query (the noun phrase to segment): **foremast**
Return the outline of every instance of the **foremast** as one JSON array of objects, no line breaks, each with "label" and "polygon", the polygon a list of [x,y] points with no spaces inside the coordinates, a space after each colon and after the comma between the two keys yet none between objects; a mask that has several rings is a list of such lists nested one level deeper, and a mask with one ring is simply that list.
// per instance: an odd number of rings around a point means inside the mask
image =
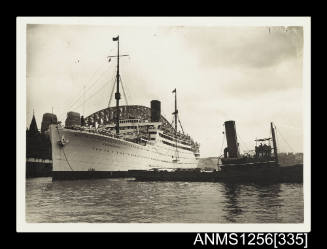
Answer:
[{"label": "foremast", "polygon": [[120,115],[119,102],[120,98],[121,98],[119,90],[119,36],[113,38],[113,41],[117,41],[118,48],[117,51],[117,65],[116,80],[117,86],[115,95],[116,103],[116,133],[118,136],[119,132],[119,119]]},{"label": "foremast", "polygon": [[[108,56],[109,60],[110,61],[112,57],[117,57],[117,64],[116,81],[117,85],[116,86],[116,91],[115,95],[116,103],[116,114],[115,121],[116,125],[115,126],[117,136],[119,133],[119,121],[120,117],[119,100],[121,99],[121,95],[119,91],[120,74],[119,73],[119,58],[125,56],[129,56],[127,55],[120,55],[119,50],[119,34],[118,36],[113,38],[113,41],[117,41],[117,56]],[[110,104],[110,99],[109,101],[109,106]],[[125,97],[126,99],[126,96]]]}]

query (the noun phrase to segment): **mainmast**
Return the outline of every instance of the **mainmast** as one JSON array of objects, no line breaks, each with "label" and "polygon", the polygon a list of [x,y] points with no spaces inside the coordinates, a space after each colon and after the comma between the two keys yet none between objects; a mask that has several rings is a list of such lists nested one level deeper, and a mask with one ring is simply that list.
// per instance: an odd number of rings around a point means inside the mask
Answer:
[{"label": "mainmast", "polygon": [[173,114],[175,117],[175,138],[176,154],[176,161],[178,157],[177,144],[177,122],[178,116],[177,101],[177,95],[176,88],[171,92],[174,93],[175,93],[175,112],[174,110]]},{"label": "mainmast", "polygon": [[173,114],[175,117],[175,136],[177,133],[177,121],[178,117],[177,114],[178,116],[177,103],[177,93],[175,88],[173,91],[174,94],[175,92],[175,112],[174,110]]},{"label": "mainmast", "polygon": [[278,164],[278,157],[277,146],[275,134],[275,130],[273,126],[273,124],[271,121],[271,129],[272,137],[274,152],[275,159]]}]

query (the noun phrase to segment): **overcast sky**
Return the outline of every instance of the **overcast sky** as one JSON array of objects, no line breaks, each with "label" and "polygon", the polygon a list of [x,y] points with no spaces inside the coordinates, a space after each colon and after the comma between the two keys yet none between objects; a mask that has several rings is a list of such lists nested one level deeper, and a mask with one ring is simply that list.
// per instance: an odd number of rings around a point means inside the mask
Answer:
[{"label": "overcast sky", "polygon": [[274,122],[283,138],[279,137],[280,151],[303,152],[302,93],[303,31],[301,27],[224,27],[152,26],[136,27],[120,26],[56,25],[27,25],[27,88],[27,103],[26,107],[27,125],[30,124],[34,109],[37,123],[40,130],[43,113],[52,111],[64,122],[67,111],[77,111],[88,116],[94,112],[107,107],[114,81],[116,66],[116,60],[107,61],[106,56],[117,54],[117,42],[112,41],[112,37],[120,36],[120,52],[131,56],[121,58],[120,72],[127,96],[129,104],[144,105],[150,107],[150,100],[157,99],[161,101],[162,114],[171,122],[174,105],[174,96],[171,91],[177,89],[179,114],[184,130],[200,143],[201,156],[220,156],[223,139],[223,122],[235,119],[241,150],[253,149],[255,138],[270,136],[270,121]]}]

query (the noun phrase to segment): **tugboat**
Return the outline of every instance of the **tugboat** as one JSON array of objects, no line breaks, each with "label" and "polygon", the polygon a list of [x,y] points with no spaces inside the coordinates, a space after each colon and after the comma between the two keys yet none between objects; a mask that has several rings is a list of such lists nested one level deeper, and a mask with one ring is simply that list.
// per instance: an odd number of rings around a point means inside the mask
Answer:
[{"label": "tugboat", "polygon": [[[224,156],[221,160],[222,165],[220,165],[220,170],[232,169],[233,167],[248,166],[256,166],[260,165],[279,166],[278,159],[276,138],[275,137],[275,132],[273,123],[271,121],[271,131],[272,137],[260,139],[255,140],[256,144],[255,149],[255,155],[246,154],[244,155],[240,155],[239,150],[239,145],[236,132],[235,121],[226,121],[224,124],[227,143],[227,146],[224,150]],[[273,148],[271,145],[271,140],[273,144]],[[261,144],[258,147],[258,142]],[[219,167],[219,160],[218,165]]]},{"label": "tugboat", "polygon": [[277,146],[275,134],[275,127],[273,123],[270,124],[271,130],[271,137],[267,138],[257,139],[255,140],[256,144],[253,156],[249,154],[240,155],[239,150],[239,145],[236,132],[235,121],[226,121],[224,124],[227,143],[227,146],[224,150],[224,154],[220,161],[218,159],[218,168],[220,172],[220,177],[226,181],[249,182],[286,181],[291,181],[295,180],[302,181],[303,177],[303,166],[302,164],[285,167],[281,167],[278,159]]}]

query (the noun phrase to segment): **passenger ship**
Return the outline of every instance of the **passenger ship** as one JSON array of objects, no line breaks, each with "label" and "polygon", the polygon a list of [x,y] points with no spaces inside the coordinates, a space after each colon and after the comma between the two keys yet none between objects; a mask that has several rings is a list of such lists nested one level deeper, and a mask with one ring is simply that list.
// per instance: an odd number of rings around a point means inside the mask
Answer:
[{"label": "passenger ship", "polygon": [[167,121],[165,117],[161,115],[161,102],[157,100],[152,100],[150,107],[134,105],[119,106],[120,95],[119,88],[120,79],[119,70],[119,36],[112,39],[118,42],[118,55],[113,57],[117,57],[116,91],[115,95],[116,107],[109,107],[92,114],[85,118],[76,112],[68,112],[64,128],[61,124],[51,124],[49,128],[52,150],[53,170],[52,174],[53,180],[66,179],[117,177],[128,176],[128,170],[162,170],[193,169],[197,167],[199,152],[199,145],[189,136],[185,134],[181,125],[182,132],[178,131],[177,124],[179,122],[177,106],[177,95],[176,88],[173,92],[175,95],[174,126]]}]

